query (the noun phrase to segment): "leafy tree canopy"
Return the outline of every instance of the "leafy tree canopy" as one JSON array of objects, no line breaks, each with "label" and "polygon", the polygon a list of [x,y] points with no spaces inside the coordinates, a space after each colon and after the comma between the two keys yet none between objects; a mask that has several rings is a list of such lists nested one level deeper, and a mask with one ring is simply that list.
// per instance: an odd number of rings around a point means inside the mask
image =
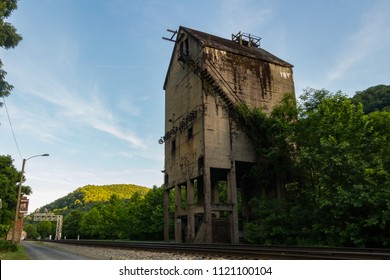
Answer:
[{"label": "leafy tree canopy", "polygon": [[87,212],[84,207],[74,210],[64,216],[64,223],[63,232],[67,239],[79,237],[83,239],[117,239],[140,240],[163,240],[163,230],[164,226],[163,217],[164,210],[163,203],[164,187],[157,188],[156,186],[143,195],[138,192],[134,193],[130,199],[120,199],[118,195],[113,194],[108,201],[94,203]]},{"label": "leafy tree canopy", "polygon": [[[2,203],[2,207],[0,210],[0,224],[7,225],[11,225],[15,212],[17,197],[18,190],[18,185],[20,178],[20,173],[13,164],[13,159],[8,155],[0,155],[0,198]],[[22,190],[22,194],[29,195],[31,192],[31,188],[27,186],[23,186]]]},{"label": "leafy tree canopy", "polygon": [[[17,46],[20,41],[22,40],[22,36],[18,34],[16,29],[13,25],[6,21],[7,18],[9,18],[14,10],[17,9],[17,0],[1,0],[0,3],[0,47],[7,49],[13,48]],[[3,64],[0,58],[0,97],[4,97],[8,96],[11,92],[14,87],[4,80],[7,72],[2,69]],[[3,104],[0,100],[0,108]]]},{"label": "leafy tree canopy", "polygon": [[355,104],[341,92],[334,93],[324,90],[306,89],[301,98],[298,108],[298,116],[296,120],[289,118],[291,107],[283,103],[292,101],[284,100],[269,116],[258,110],[243,110],[239,118],[253,143],[259,161],[256,168],[261,170],[255,174],[256,188],[267,186],[271,191],[282,181],[286,192],[286,200],[278,200],[271,196],[256,197],[250,203],[253,220],[245,225],[247,241],[266,244],[377,247],[389,247],[390,211],[390,111],[380,111],[364,114],[362,104]]},{"label": "leafy tree canopy", "polygon": [[376,111],[390,110],[390,85],[378,85],[369,88],[365,90],[356,92],[356,93],[352,99],[355,104],[362,103],[363,107],[364,113],[370,113]]}]

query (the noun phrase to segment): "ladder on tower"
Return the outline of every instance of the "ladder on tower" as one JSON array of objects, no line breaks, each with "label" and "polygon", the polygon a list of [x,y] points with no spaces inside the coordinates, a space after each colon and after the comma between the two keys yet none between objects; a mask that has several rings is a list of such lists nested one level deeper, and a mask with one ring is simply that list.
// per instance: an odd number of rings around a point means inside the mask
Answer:
[{"label": "ladder on tower", "polygon": [[236,93],[231,87],[229,83],[226,81],[218,70],[209,60],[205,59],[203,61],[203,66],[201,66],[200,59],[197,59],[197,61],[192,60],[188,55],[186,58],[180,57],[180,61],[185,63],[200,79],[208,84],[213,90],[224,102],[226,104],[229,111],[234,111],[236,105],[244,103]]}]

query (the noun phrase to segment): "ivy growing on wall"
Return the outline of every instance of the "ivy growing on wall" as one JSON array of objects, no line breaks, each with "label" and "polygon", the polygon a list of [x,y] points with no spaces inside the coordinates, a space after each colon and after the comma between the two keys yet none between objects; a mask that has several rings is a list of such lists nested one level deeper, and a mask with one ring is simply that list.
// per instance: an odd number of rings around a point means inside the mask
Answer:
[{"label": "ivy growing on wall", "polygon": [[256,181],[258,187],[264,188],[270,191],[278,186],[280,188],[291,181],[294,181],[293,175],[294,167],[294,156],[295,146],[293,136],[293,129],[297,119],[297,109],[294,94],[286,94],[278,106],[274,108],[269,116],[264,111],[257,107],[251,107],[243,103],[236,105],[233,115],[240,128],[245,132],[254,147],[256,162],[250,174]]}]

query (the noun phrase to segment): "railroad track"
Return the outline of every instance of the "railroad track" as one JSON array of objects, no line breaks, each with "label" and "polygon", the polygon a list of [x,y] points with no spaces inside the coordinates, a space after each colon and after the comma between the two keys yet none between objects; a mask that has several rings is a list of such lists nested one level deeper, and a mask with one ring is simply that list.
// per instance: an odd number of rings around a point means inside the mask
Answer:
[{"label": "railroad track", "polygon": [[226,258],[237,259],[264,259],[311,260],[390,260],[390,249],[364,248],[341,248],[319,247],[304,247],[282,246],[260,246],[246,245],[216,244],[196,244],[180,243],[158,242],[141,242],[119,241],[83,240],[53,240],[50,242],[55,242],[74,245],[100,247],[123,249],[133,249],[154,251],[167,252],[172,252],[203,255],[210,257],[217,256],[222,256]]}]

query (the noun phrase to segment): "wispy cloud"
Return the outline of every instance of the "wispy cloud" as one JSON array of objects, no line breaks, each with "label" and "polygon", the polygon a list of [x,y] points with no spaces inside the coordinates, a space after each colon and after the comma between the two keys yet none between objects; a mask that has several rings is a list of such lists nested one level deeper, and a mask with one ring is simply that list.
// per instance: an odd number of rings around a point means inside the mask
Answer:
[{"label": "wispy cloud", "polygon": [[240,32],[238,31],[247,32],[258,32],[259,28],[268,22],[272,18],[273,14],[272,1],[265,1],[253,3],[249,0],[225,0],[220,2],[220,10],[217,12],[218,14],[217,18],[219,22],[217,25],[217,31],[221,31],[221,26],[223,26],[223,30],[230,32]]},{"label": "wispy cloud", "polygon": [[346,38],[345,45],[340,48],[340,52],[337,58],[337,62],[335,66],[326,77],[326,84],[331,84],[336,81],[343,78],[348,72],[354,68],[360,63],[368,59],[377,52],[386,50],[390,43],[390,19],[388,11],[390,10],[390,6],[388,2],[384,1],[379,3],[366,13],[359,28],[352,34]]},{"label": "wispy cloud", "polygon": [[[83,85],[83,81],[77,81],[77,77],[68,77],[62,80],[60,75],[52,72],[50,67],[37,69],[30,68],[28,64],[24,63],[23,67],[15,64],[11,72],[18,81],[18,89],[44,102],[49,103],[55,113],[50,118],[45,120],[45,126],[50,126],[51,119],[56,118],[56,125],[58,129],[59,121],[63,126],[67,123],[79,126],[89,127],[108,134],[123,141],[127,142],[131,147],[145,149],[144,141],[133,131],[126,127],[120,126],[115,118],[114,113],[110,107],[106,104],[97,84],[87,85]],[[41,130],[41,135],[46,135],[45,138],[56,138],[52,130],[45,133]],[[78,73],[73,69],[77,67],[73,65],[68,67],[68,72]],[[133,104],[132,111],[139,113],[139,109]],[[30,114],[36,118],[40,115],[34,114]],[[128,105],[130,101],[126,101]],[[133,113],[129,112],[130,116]],[[58,65],[65,65],[60,63]]]}]

